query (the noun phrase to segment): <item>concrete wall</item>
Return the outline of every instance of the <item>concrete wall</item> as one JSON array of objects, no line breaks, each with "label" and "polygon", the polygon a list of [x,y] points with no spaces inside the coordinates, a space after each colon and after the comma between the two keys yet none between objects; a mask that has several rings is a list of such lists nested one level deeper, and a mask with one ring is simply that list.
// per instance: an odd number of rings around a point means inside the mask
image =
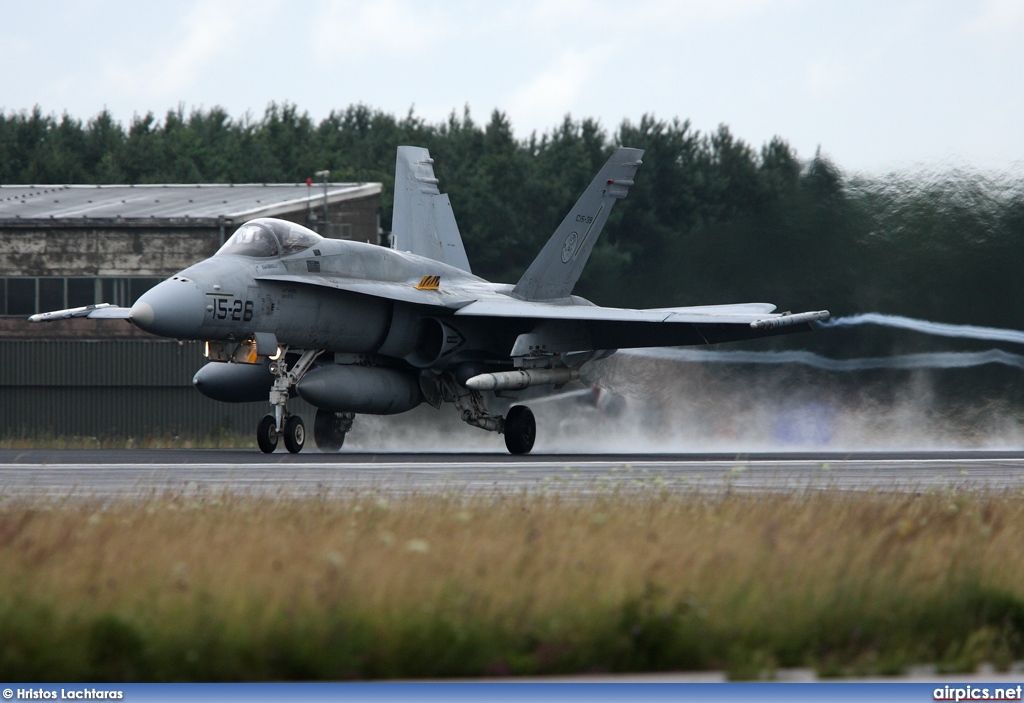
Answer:
[{"label": "concrete wall", "polygon": [[[28,220],[18,223],[0,222],[0,275],[43,276],[169,276],[196,262],[213,255],[220,246],[222,236],[218,225],[207,221],[190,224],[180,220],[174,223],[156,220],[146,222],[110,221],[88,225],[79,220],[51,222]],[[379,195],[334,203],[329,209],[331,229],[320,234],[337,238],[341,234],[338,225],[347,225],[352,239],[377,244],[377,221]],[[279,215],[283,219],[322,230],[322,208],[315,208],[308,214],[317,216],[309,220],[305,209]],[[223,237],[229,237],[242,222],[227,223]]]},{"label": "concrete wall", "polygon": [[[228,404],[207,399],[192,387],[191,379],[204,362],[201,343],[158,340],[65,340],[35,341],[0,339],[0,437],[29,437],[78,436],[105,438],[136,438],[173,436],[202,437],[224,431],[254,437],[257,422],[271,409],[269,403]],[[289,401],[289,410],[302,416],[311,432],[315,410],[299,399]]]},{"label": "concrete wall", "polygon": [[308,213],[304,211],[278,216],[284,219],[309,227],[323,236],[333,238],[343,238],[375,244],[379,244],[377,231],[380,202],[379,195],[334,203],[329,206],[328,211],[330,228],[323,228],[323,207],[322,200],[312,199]]},{"label": "concrete wall", "polygon": [[217,227],[201,226],[196,227],[166,226],[153,223],[142,225],[118,225],[109,223],[97,228],[63,223],[43,226],[0,224],[0,271],[5,275],[32,276],[169,276],[195,262],[213,255],[218,247],[219,235]]}]

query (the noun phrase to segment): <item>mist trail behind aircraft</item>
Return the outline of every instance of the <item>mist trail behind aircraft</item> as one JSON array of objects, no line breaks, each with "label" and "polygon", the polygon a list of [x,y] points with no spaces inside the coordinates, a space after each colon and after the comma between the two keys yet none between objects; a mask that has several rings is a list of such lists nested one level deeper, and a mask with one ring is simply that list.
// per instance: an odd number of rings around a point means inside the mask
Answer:
[{"label": "mist trail behind aircraft", "polygon": [[869,324],[910,330],[937,336],[1007,342],[1024,344],[1024,332],[1010,329],[942,323],[894,315],[871,312],[836,318],[823,322],[816,323],[822,328],[849,327]]},{"label": "mist trail behind aircraft", "polygon": [[[636,356],[683,361],[734,364],[798,364],[831,371],[857,371],[881,369],[945,369],[974,367],[989,364],[999,364],[1024,369],[1024,356],[997,349],[980,352],[935,352],[886,357],[835,359],[804,351],[712,351],[696,349],[664,348],[626,350],[620,353]],[[863,325],[877,325],[909,330],[937,336],[1007,342],[1024,344],[1024,332],[1008,329],[943,323],[872,312],[837,318],[815,324],[821,328],[853,327]]]},{"label": "mist trail behind aircraft", "polygon": [[834,359],[806,351],[713,351],[683,348],[622,349],[619,354],[639,357],[690,362],[704,362],[728,364],[759,364],[776,365],[797,364],[830,371],[847,372],[882,369],[942,369],[967,368],[990,364],[1002,364],[1024,370],[1024,356],[995,349],[982,352],[942,352],[913,354],[889,357]]}]

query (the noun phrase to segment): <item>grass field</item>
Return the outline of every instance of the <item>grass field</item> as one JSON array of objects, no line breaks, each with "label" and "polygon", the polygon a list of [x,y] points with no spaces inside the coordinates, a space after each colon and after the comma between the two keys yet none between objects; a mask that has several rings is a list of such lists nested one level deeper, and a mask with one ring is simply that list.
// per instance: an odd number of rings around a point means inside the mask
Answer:
[{"label": "grass field", "polygon": [[0,502],[0,679],[14,681],[355,679],[634,671],[726,669],[733,678],[768,677],[779,666],[812,666],[822,675],[898,672],[911,663],[937,662],[943,671],[969,671],[985,660],[1003,668],[1024,653],[1024,500],[1018,495],[964,494],[887,495],[828,492],[759,496],[724,493],[716,495],[464,498],[423,496],[390,501],[371,495],[299,500],[185,496],[108,504]]}]

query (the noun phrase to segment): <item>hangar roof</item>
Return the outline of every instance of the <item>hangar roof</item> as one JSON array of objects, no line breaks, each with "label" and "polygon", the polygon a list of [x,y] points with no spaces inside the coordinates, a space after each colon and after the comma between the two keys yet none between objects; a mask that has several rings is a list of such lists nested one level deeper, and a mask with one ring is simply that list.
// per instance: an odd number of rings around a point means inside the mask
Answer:
[{"label": "hangar roof", "polygon": [[[303,184],[209,184],[95,185],[0,185],[0,221],[28,223],[34,220],[93,221],[146,220],[211,221],[274,216],[306,208],[322,206],[324,194],[323,184],[315,183],[310,186]],[[381,193],[381,183],[329,183],[327,193],[329,204]]]}]

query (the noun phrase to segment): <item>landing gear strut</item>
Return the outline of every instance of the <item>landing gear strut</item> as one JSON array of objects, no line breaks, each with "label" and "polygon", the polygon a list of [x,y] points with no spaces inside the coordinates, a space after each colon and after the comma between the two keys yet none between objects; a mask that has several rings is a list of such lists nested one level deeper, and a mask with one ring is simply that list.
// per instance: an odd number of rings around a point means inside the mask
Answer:
[{"label": "landing gear strut", "polygon": [[285,446],[290,453],[299,453],[305,444],[305,429],[301,417],[288,413],[287,404],[290,390],[302,377],[310,367],[315,359],[321,353],[320,349],[304,351],[292,367],[288,370],[285,354],[281,354],[280,358],[271,362],[269,368],[275,379],[270,392],[270,402],[274,409],[274,413],[263,418],[257,427],[257,443],[263,453],[271,453],[276,449],[279,437],[283,437]]},{"label": "landing gear strut", "polygon": [[336,452],[340,450],[344,443],[347,432],[351,430],[354,418],[354,413],[336,413],[328,410],[318,409],[315,416],[314,425],[314,439],[317,447],[323,452]]}]

